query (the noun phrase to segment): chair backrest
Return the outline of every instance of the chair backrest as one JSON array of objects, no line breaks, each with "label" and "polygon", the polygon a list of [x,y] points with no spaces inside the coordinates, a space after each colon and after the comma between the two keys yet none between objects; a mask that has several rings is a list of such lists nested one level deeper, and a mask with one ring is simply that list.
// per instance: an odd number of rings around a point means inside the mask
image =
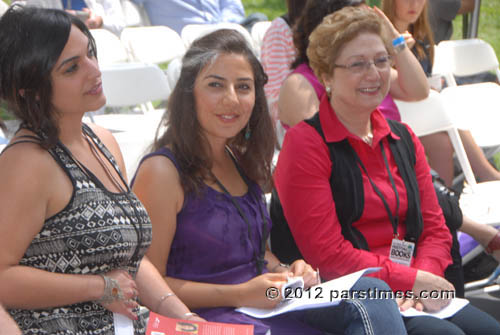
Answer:
[{"label": "chair backrest", "polygon": [[0,145],[5,144],[7,143],[7,139],[2,129],[0,127]]},{"label": "chair backrest", "polygon": [[156,64],[129,63],[123,63],[121,64],[113,64],[101,68],[103,88],[107,101],[106,105],[112,107],[132,106],[149,102],[155,100],[166,100],[171,92],[165,74]]},{"label": "chair backrest", "polygon": [[128,49],[134,61],[146,63],[153,63],[157,64],[167,62],[177,57],[182,56],[185,52],[184,44],[177,32],[165,26],[147,26],[143,27],[129,27],[124,29],[121,35],[121,39],[123,43]]},{"label": "chair backrest", "polygon": [[147,16],[145,17],[143,8],[133,2],[129,0],[121,0],[121,4],[123,12],[125,19],[125,23],[127,27],[142,26],[149,25],[149,21],[147,20]]},{"label": "chair backrest", "polygon": [[253,38],[254,47],[260,59],[261,48],[262,46],[263,39],[267,30],[268,30],[271,25],[271,21],[262,21],[255,23],[252,27],[251,32],[252,40]]},{"label": "chair backrest", "polygon": [[174,89],[177,82],[180,76],[181,71],[182,67],[182,59],[180,58],[174,58],[169,64],[166,71],[165,71],[169,85],[172,91]]},{"label": "chair backrest", "polygon": [[467,76],[488,71],[495,71],[500,81],[500,76],[499,63],[494,50],[490,44],[480,39],[468,39],[466,40],[449,40],[440,42],[435,53],[433,69],[433,74],[440,74],[444,75],[451,74],[458,76]]},{"label": "chair backrest", "polygon": [[402,121],[408,124],[417,136],[423,136],[444,131],[448,133],[453,147],[458,159],[460,165],[467,181],[472,188],[477,184],[470,164],[453,117],[445,103],[443,98],[438,92],[431,90],[428,98],[415,102],[407,102],[396,100],[395,101],[401,115]]},{"label": "chair backrest", "polygon": [[8,7],[8,5],[4,2],[1,0],[0,1],[0,16],[1,16],[7,11]]},{"label": "chair backrest", "polygon": [[124,46],[118,37],[114,34],[107,30],[103,29],[92,29],[90,31],[95,40],[97,49],[97,54],[100,66],[116,63],[126,62],[129,58],[126,50]]},{"label": "chair backrest", "polygon": [[214,31],[221,29],[232,29],[237,31],[241,33],[245,38],[252,49],[254,49],[254,45],[252,37],[248,31],[242,26],[238,24],[234,23],[220,23],[216,24],[191,24],[184,26],[181,32],[181,37],[187,50],[193,41]]}]

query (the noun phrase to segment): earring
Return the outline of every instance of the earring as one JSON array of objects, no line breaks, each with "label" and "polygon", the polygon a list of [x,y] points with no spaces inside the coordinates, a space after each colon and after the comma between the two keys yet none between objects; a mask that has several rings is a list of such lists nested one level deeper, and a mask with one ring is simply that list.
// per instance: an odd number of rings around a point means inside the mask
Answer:
[{"label": "earring", "polygon": [[331,92],[331,88],[328,86],[327,85],[325,89],[328,96],[330,96]]},{"label": "earring", "polygon": [[246,127],[244,136],[245,140],[249,141],[248,140],[250,139],[251,135],[250,122],[248,122]]}]

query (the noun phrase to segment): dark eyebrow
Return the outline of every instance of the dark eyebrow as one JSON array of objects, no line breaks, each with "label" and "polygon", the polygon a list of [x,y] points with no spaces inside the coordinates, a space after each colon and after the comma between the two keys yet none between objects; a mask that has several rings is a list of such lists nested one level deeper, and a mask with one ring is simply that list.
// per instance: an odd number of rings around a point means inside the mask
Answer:
[{"label": "dark eyebrow", "polygon": [[[214,75],[210,74],[212,75],[207,75],[204,79],[212,78],[224,81],[226,81],[227,80],[223,77],[216,75]],[[253,79],[248,77],[244,77],[240,78],[237,78],[238,81],[253,81]]]},{"label": "dark eyebrow", "polygon": [[66,64],[74,60],[79,58],[79,56],[75,56],[64,60],[57,68],[56,70],[58,70]]},{"label": "dark eyebrow", "polygon": [[210,74],[212,75],[208,75],[203,79],[207,79],[212,78],[225,81],[226,79],[222,77],[217,75],[214,75]]}]

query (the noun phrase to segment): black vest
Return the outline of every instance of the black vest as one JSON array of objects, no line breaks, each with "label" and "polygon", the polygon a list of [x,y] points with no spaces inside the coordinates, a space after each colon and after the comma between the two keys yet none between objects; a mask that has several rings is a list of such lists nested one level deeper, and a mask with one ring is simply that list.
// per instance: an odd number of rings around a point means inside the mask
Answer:
[{"label": "black vest", "polygon": [[[346,139],[339,142],[327,143],[320,122],[319,113],[316,113],[313,117],[305,121],[319,133],[329,148],[332,167],[330,183],[337,214],[344,238],[352,243],[355,248],[369,250],[365,237],[352,224],[360,219],[364,208],[364,192],[361,171],[356,159],[357,154]],[[423,221],[421,211],[418,185],[414,168],[416,161],[415,150],[412,138],[406,127],[399,122],[388,120],[391,129],[401,140],[396,140],[388,135],[389,146],[401,176],[405,184],[408,202],[408,208],[405,222],[406,230],[405,240],[416,243],[423,230]],[[277,192],[273,190],[270,210],[273,226],[271,233],[271,244],[272,250],[281,261],[290,263],[297,259],[303,258],[296,245],[282,211]],[[415,246],[414,257],[418,249]]]}]

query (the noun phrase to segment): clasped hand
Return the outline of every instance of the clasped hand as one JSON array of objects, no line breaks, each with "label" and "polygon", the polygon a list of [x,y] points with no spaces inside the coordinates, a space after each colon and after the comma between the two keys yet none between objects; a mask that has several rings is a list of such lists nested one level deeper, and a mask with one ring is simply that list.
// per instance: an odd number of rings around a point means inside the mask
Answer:
[{"label": "clasped hand", "polygon": [[122,298],[116,299],[110,303],[102,303],[103,307],[114,313],[119,313],[124,315],[133,320],[137,320],[137,316],[134,310],[139,306],[136,300],[139,294],[137,286],[134,280],[128,272],[124,270],[119,269],[108,272],[104,275],[116,281],[118,285],[118,289],[121,293]]},{"label": "clasped hand", "polygon": [[298,260],[291,264],[290,269],[282,268],[282,272],[276,273],[267,273],[256,277],[243,284],[242,297],[240,305],[245,307],[266,308],[270,309],[276,307],[282,300],[281,293],[283,285],[286,284],[289,277],[302,277],[304,281],[304,287],[308,288],[314,285],[318,284],[318,274],[312,267],[303,260]]},{"label": "clasped hand", "polygon": [[[434,312],[439,311],[448,305],[451,301],[450,293],[455,291],[453,285],[445,279],[426,271],[418,270],[413,289],[413,293],[415,296],[410,298],[396,299],[400,310],[404,311],[412,307],[419,311]],[[434,297],[435,293],[439,295],[438,297]],[[422,296],[425,291],[426,297]]]}]

